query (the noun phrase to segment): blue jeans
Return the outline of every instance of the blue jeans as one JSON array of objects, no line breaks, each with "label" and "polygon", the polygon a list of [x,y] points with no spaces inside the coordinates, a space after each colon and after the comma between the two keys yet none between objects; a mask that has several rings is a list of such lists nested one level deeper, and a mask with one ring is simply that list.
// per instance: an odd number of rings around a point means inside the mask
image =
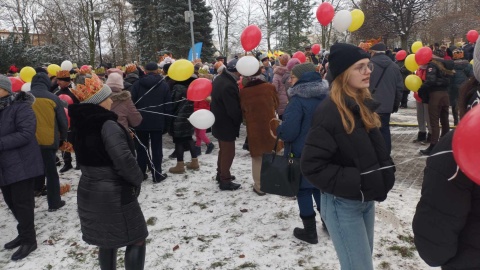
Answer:
[{"label": "blue jeans", "polygon": [[299,205],[300,217],[303,218],[310,217],[315,215],[314,207],[313,206],[313,201],[314,199],[318,210],[320,211],[320,192],[317,188],[311,187],[313,188],[303,188],[301,187],[298,192],[297,197],[298,207]]},{"label": "blue jeans", "polygon": [[381,126],[379,129],[385,141],[385,143],[387,148],[387,152],[390,156],[391,150],[391,137],[390,128],[389,124],[391,115],[390,113],[378,113],[379,117],[380,115]]},{"label": "blue jeans", "polygon": [[375,205],[374,201],[364,202],[346,199],[326,193],[321,193],[321,215],[326,225],[336,251],[342,270],[374,270],[372,257],[373,249],[375,210]]}]

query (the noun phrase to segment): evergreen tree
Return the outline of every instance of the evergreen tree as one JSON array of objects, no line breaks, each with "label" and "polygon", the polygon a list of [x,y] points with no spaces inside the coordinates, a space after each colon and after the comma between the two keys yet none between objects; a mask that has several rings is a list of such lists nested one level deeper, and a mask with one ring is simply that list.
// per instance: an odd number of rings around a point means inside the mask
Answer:
[{"label": "evergreen tree", "polygon": [[161,21],[155,11],[159,0],[151,0],[147,1],[141,0],[129,0],[130,4],[131,3],[135,18],[134,23],[135,31],[134,33],[137,41],[137,45],[139,49],[140,55],[140,61],[145,64],[145,63],[153,61],[157,61],[157,41],[155,31],[157,27],[161,26]]},{"label": "evergreen tree", "polygon": [[290,53],[299,50],[300,46],[309,44],[308,35],[308,29],[312,22],[312,5],[310,1],[300,0],[277,0],[274,4],[273,9],[275,14],[272,18],[278,30],[277,34],[277,38],[279,41],[279,48]]},{"label": "evergreen tree", "polygon": [[26,44],[22,42],[23,38],[19,38],[11,34],[8,38],[4,39],[0,39],[0,73],[5,74],[8,70],[9,66],[12,64],[16,64],[16,66],[20,68],[28,64],[24,56],[25,48],[26,48]]}]

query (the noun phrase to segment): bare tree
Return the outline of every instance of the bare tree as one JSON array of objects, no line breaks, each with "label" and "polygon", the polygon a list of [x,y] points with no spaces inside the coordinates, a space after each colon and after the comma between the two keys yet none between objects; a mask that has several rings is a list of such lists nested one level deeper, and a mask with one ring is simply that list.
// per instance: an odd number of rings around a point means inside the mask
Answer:
[{"label": "bare tree", "polygon": [[[211,3],[212,7],[212,11],[216,18],[218,35],[220,47],[220,52],[224,55],[229,55],[230,51],[229,50],[229,27],[233,20],[232,18],[235,16],[236,9],[241,1],[238,0],[212,0]],[[223,33],[219,33],[223,31]]]},{"label": "bare tree", "polygon": [[275,1],[273,0],[256,0],[256,1],[260,8],[263,14],[263,17],[265,21],[265,28],[266,34],[265,38],[267,42],[267,50],[271,52],[271,40],[275,27],[274,23],[272,21],[272,13],[273,5]]}]

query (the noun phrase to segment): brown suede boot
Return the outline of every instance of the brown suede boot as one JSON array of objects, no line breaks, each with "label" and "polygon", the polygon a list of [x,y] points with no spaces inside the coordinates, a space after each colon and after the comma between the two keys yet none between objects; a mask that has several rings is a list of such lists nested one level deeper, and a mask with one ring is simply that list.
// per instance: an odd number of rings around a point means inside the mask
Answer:
[{"label": "brown suede boot", "polygon": [[185,166],[183,161],[177,161],[177,163],[175,167],[173,167],[169,168],[169,172],[173,174],[181,174],[185,173],[185,169],[184,165]]},{"label": "brown suede boot", "polygon": [[192,161],[187,163],[186,165],[187,169],[193,170],[197,170],[199,169],[199,165],[198,158],[192,158]]}]

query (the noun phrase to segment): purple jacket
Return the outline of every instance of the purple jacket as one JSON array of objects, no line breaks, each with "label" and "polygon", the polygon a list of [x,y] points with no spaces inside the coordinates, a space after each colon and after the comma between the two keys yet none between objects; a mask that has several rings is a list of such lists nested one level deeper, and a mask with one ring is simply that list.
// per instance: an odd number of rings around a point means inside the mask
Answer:
[{"label": "purple jacket", "polygon": [[0,111],[0,186],[6,186],[24,180],[44,174],[44,167],[39,145],[38,146],[35,134],[36,130],[36,118],[31,105],[35,101],[33,96],[24,92],[20,92],[15,97],[13,102],[8,106]]}]

